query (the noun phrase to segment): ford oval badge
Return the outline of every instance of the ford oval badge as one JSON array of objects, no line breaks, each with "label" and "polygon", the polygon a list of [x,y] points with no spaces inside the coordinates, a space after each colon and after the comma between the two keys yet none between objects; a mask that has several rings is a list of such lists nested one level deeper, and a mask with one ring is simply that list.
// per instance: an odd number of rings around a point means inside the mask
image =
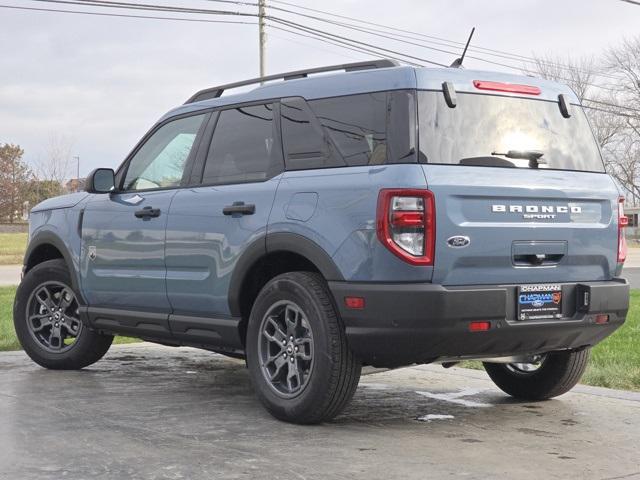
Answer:
[{"label": "ford oval badge", "polygon": [[466,236],[451,236],[447,241],[448,246],[452,248],[463,248],[469,245],[470,243],[470,238]]}]

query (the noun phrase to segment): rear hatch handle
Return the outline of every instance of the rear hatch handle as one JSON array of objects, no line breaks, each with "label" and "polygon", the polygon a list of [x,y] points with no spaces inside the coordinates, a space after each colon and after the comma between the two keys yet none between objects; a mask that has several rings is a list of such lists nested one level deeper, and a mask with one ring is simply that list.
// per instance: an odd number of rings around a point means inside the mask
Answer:
[{"label": "rear hatch handle", "polygon": [[514,241],[512,244],[512,262],[514,266],[525,267],[555,266],[560,263],[567,254],[568,248],[568,241]]}]

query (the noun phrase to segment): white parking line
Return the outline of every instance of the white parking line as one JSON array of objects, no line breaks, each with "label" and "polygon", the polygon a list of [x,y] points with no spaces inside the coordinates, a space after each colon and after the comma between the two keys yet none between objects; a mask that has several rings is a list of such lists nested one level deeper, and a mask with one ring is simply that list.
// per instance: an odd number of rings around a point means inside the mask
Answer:
[{"label": "white parking line", "polygon": [[443,401],[474,408],[484,408],[494,406],[491,404],[478,402],[465,399],[461,397],[468,397],[485,391],[487,389],[477,389],[467,388],[469,389],[464,389],[458,392],[448,393],[435,393],[424,391],[416,391],[417,394],[430,398]]}]

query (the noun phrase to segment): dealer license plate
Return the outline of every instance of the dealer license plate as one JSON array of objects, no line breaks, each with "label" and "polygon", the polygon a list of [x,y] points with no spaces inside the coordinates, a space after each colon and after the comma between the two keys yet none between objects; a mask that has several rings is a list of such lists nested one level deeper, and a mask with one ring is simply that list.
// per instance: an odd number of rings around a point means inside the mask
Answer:
[{"label": "dealer license plate", "polygon": [[531,320],[535,320],[554,319],[562,317],[562,299],[563,295],[561,286],[557,284],[531,284],[518,286],[517,297],[517,318],[522,321]]}]

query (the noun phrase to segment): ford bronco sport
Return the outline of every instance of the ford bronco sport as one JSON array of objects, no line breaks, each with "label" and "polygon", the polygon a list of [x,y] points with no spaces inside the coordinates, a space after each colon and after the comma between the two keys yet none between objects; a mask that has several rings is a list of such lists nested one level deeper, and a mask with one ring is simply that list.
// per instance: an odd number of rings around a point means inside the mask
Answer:
[{"label": "ford bronco sport", "polygon": [[560,395],[573,387],[583,374],[591,348],[623,324],[628,308],[628,284],[619,277],[625,257],[623,202],[614,181],[605,173],[599,149],[576,95],[566,86],[534,78],[470,70],[414,68],[382,60],[273,75],[248,92],[221,95],[235,88],[259,83],[256,79],[204,90],[161,118],[117,170],[97,169],[87,179],[86,192],[50,199],[33,208],[30,220],[30,240],[14,308],[15,327],[23,348],[36,363],[51,369],[80,369],[97,361],[108,351],[114,334],[123,334],[166,345],[199,347],[246,360],[255,391],[266,408],[277,418],[298,423],[322,422],[338,414],[356,390],[362,365],[393,368],[418,363],[452,364],[465,359],[481,359],[495,384],[511,396],[538,400]]}]

